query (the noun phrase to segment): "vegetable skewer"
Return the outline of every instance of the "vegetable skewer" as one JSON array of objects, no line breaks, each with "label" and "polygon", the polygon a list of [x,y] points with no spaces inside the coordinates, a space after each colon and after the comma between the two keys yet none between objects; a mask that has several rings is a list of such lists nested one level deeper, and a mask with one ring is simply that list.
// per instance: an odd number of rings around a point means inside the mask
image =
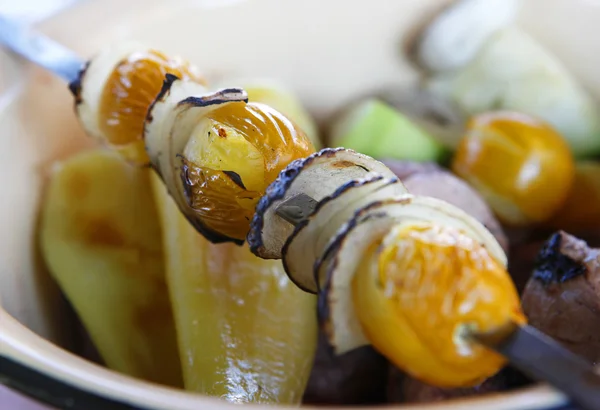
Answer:
[{"label": "vegetable skewer", "polygon": [[[151,222],[161,227],[155,242],[161,237],[165,264],[152,265],[164,272],[166,284],[159,288],[161,296],[174,313],[173,340],[176,332],[175,359],[168,364],[179,369],[178,378],[182,372],[185,390],[219,397],[229,402],[242,403],[300,404],[310,374],[317,341],[316,297],[301,291],[290,282],[278,261],[263,260],[250,253],[248,246],[240,247],[233,244],[214,245],[197,232],[198,223],[189,224],[179,210],[186,202],[177,205],[165,191],[166,186],[147,165],[149,161],[142,138],[146,112],[160,90],[166,73],[177,74],[199,93],[205,93],[204,80],[191,65],[135,43],[124,43],[103,51],[81,69],[72,70],[71,89],[76,97],[76,109],[82,124],[89,134],[140,168],[129,166],[120,158],[112,156],[122,168],[150,174],[154,196],[143,211],[156,207],[158,219]],[[220,155],[224,172],[214,171],[208,189],[225,195],[234,211],[229,213],[216,207],[233,237],[226,240],[236,242],[235,229],[242,231],[237,238],[243,238],[252,214],[246,203],[237,203],[234,195],[247,191],[234,183],[235,175],[249,190],[261,185],[261,178],[247,179],[248,174],[236,167],[243,149],[256,153],[254,148],[225,124],[238,109],[273,120],[263,123],[255,116],[255,128],[278,125],[270,107],[241,103],[214,111],[224,122],[212,132],[214,121],[207,118],[208,132],[215,136],[214,145],[203,148],[219,153],[221,148],[230,149],[232,156]],[[91,329],[94,343],[111,342],[127,352],[146,351],[148,346],[122,343],[122,338],[111,338],[111,330],[103,323],[94,323]],[[70,280],[60,285],[66,296],[85,312],[90,310],[89,298],[77,292]],[[199,177],[201,172],[195,164],[218,155],[204,156],[193,139],[186,153],[190,155],[188,166]],[[68,274],[80,281],[88,280],[89,272],[73,269],[65,273],[65,266],[54,264],[50,265],[55,276]],[[118,309],[119,302],[114,287],[105,289],[104,306]],[[214,211],[207,220],[190,208],[189,219],[207,225],[216,220]],[[134,260],[145,256],[134,253],[129,260],[134,270],[151,262],[143,260],[136,264]],[[124,225],[135,232],[147,232],[146,226]],[[219,133],[227,133],[229,145],[218,144],[224,139]],[[112,361],[105,361],[114,370],[124,370]],[[166,356],[152,364],[157,368],[167,360]],[[92,237],[101,229],[94,225],[89,230]],[[310,147],[310,141],[299,139],[301,146]],[[110,208],[110,201],[107,206],[116,215],[120,215],[119,208]],[[203,203],[210,207],[211,201],[220,199],[218,195]],[[154,322],[158,319],[146,314],[146,321]],[[92,175],[103,180],[102,170]],[[135,286],[124,291],[140,293]],[[46,253],[45,261],[56,260]],[[80,208],[76,205],[66,208],[73,211]],[[96,267],[101,272],[105,263]],[[81,257],[77,251],[71,258]],[[279,149],[274,155],[284,155]],[[150,335],[144,326],[142,333]],[[93,177],[89,182],[95,187]]]},{"label": "vegetable skewer", "polygon": [[[494,350],[508,358],[515,367],[537,379],[543,379],[562,389],[573,398],[583,408],[593,408],[600,398],[600,379],[594,369],[587,361],[565,349],[553,340],[530,326],[526,325],[513,323],[503,330],[492,334],[479,333],[471,333],[464,337],[480,343]],[[298,226],[309,215],[313,213],[316,205],[315,201],[302,193],[287,200],[278,206],[275,212],[282,218]],[[568,380],[562,380],[565,374],[569,375]],[[536,352],[535,356],[530,352]]]},{"label": "vegetable skewer", "polygon": [[[498,278],[509,279],[506,273],[503,269],[502,265],[506,263],[502,253],[495,254],[494,250],[486,247],[481,247],[481,238],[484,245],[491,245],[494,249],[497,244],[493,240],[488,243],[488,239],[492,237],[484,228],[481,232],[477,226],[473,227],[467,235],[463,234],[458,227],[451,225],[458,224],[462,230],[467,229],[470,223],[468,216],[464,217],[463,215],[446,218],[447,225],[441,224],[427,224],[419,226],[413,222],[422,220],[424,216],[431,215],[431,212],[424,212],[420,215],[420,210],[427,209],[430,211],[436,210],[429,198],[424,198],[412,197],[408,194],[402,192],[402,188],[400,184],[392,189],[389,185],[394,185],[395,181],[389,180],[385,183],[381,184],[380,189],[391,189],[383,196],[389,199],[388,203],[384,200],[376,201],[376,207],[368,199],[373,197],[369,195],[362,195],[353,199],[357,202],[362,202],[363,207],[360,211],[367,211],[366,213],[355,212],[349,225],[347,217],[352,217],[351,209],[355,210],[358,209],[353,202],[352,207],[344,207],[343,217],[334,215],[331,220],[335,228],[346,227],[346,233],[350,233],[349,226],[353,223],[364,228],[360,231],[364,234],[372,232],[373,226],[363,222],[368,221],[372,222],[379,216],[383,216],[382,221],[382,227],[389,231],[390,223],[393,219],[386,219],[386,215],[396,213],[399,219],[405,217],[409,222],[402,222],[405,228],[409,227],[411,229],[401,230],[403,229],[394,230],[395,237],[386,237],[386,243],[380,242],[379,250],[384,249],[384,254],[391,257],[392,267],[399,263],[406,263],[407,261],[403,259],[405,253],[400,252],[396,249],[391,253],[385,251],[390,251],[390,246],[395,247],[401,246],[405,242],[412,243],[420,240],[426,244],[429,239],[431,244],[440,245],[436,242],[440,236],[429,237],[425,235],[421,238],[409,238],[405,235],[421,230],[424,233],[447,228],[446,236],[456,236],[452,239],[459,242],[463,241],[468,242],[468,246],[474,249],[478,246],[483,256],[491,271],[496,271],[500,272]],[[590,383],[599,378],[593,372],[591,366],[584,366],[575,356],[565,353],[565,350],[543,338],[529,338],[527,344],[519,343],[519,337],[511,339],[512,343],[505,344],[503,348],[498,349],[510,358],[515,358],[528,356],[533,351],[539,352],[544,351],[550,352],[550,355],[545,357],[535,356],[535,360],[529,361],[517,362],[527,371],[552,383],[573,397],[575,401],[585,408],[593,408],[598,401],[598,394],[599,390],[594,390],[590,388]],[[265,213],[258,218],[255,213],[252,227],[255,232],[250,232],[249,241],[256,253],[264,257],[269,258],[286,257],[281,253],[283,245],[287,242],[289,236],[284,234],[292,234],[294,229],[285,228],[283,224],[290,224],[286,221],[298,219],[298,205],[302,214],[310,213],[310,210],[302,207],[306,205],[292,203],[293,209],[289,207],[290,203],[286,203],[287,208],[277,208],[277,213],[286,216],[280,219],[281,223],[277,222],[277,216],[273,214],[273,205],[294,187],[293,181],[289,182],[290,176],[299,173],[292,167],[288,166],[279,175],[279,179],[273,183],[267,180],[259,181],[260,187],[265,189],[266,194],[263,195],[257,207],[257,213]],[[31,52],[31,45],[35,46],[35,41],[31,42],[32,37],[27,38],[19,37],[19,34],[26,35],[26,31],[16,32],[14,28],[9,28],[9,34],[4,30],[0,30],[0,40],[16,51],[33,61],[37,62],[37,55]],[[351,163],[349,167],[346,161],[342,160],[337,162],[337,167],[342,170],[340,173],[342,181],[353,183],[357,178],[346,168],[361,168],[372,177],[376,179],[380,177],[385,178],[386,174],[385,169],[378,172],[362,164]],[[325,252],[322,256],[327,257],[321,260],[321,265],[317,264],[318,268],[327,266],[331,267],[332,260],[339,263],[336,258],[331,259],[339,252],[327,252],[334,244],[330,242],[336,232],[331,232],[331,234],[318,237],[316,243],[323,248]],[[200,104],[196,106],[201,108],[216,104],[242,102],[243,98],[239,98],[243,90],[233,90],[231,94],[225,98],[231,98],[225,101],[219,96],[215,99],[200,97],[200,99],[193,97],[195,102],[200,101]],[[506,334],[510,334],[518,336],[530,329],[522,326],[523,320],[519,312],[513,312],[515,318],[504,325],[517,324],[516,331],[513,329]],[[344,192],[343,188],[343,184],[334,184],[328,178],[321,180],[313,181],[313,185],[320,184],[330,188],[334,191],[341,197]],[[305,165],[310,161],[306,161],[306,150],[310,150],[310,145],[302,146],[301,150],[291,149],[292,154],[285,159],[285,161],[292,160],[294,155]],[[163,167],[159,160],[160,150],[156,150],[156,155],[152,165],[160,171],[166,169],[170,177],[173,177],[174,170],[167,167]],[[178,184],[175,179],[165,181],[171,194],[177,197],[183,198],[182,192],[177,192]],[[50,64],[41,60],[39,64],[45,67],[65,76],[64,71],[60,71],[60,65],[56,61]],[[265,231],[264,226],[260,226],[260,233],[256,232],[257,225],[253,223],[258,220],[264,224],[272,224],[270,234],[265,235]],[[389,206],[378,213],[376,212],[369,214],[368,209],[369,204],[375,208],[382,206]],[[463,335],[468,337],[472,336],[486,344],[490,343],[488,340],[475,337],[480,333],[467,332]],[[362,306],[368,306],[373,303],[377,302],[376,298],[369,296],[367,301],[359,302]],[[318,204],[315,208],[315,210],[321,206],[325,209],[323,204],[329,201],[323,201],[324,197],[319,198],[314,198]],[[442,214],[446,211],[455,212],[451,207],[447,207],[442,204],[438,204]],[[542,366],[545,360],[550,360],[558,366],[551,368]],[[161,137],[165,140],[162,127],[157,127],[160,129],[154,130],[155,136]],[[320,275],[317,278],[313,277],[314,285],[318,289],[322,284]],[[378,168],[376,161],[368,158],[363,159],[375,168]],[[168,112],[175,106],[167,106],[164,113],[166,115],[172,115],[174,111]],[[350,237],[355,245],[362,243],[361,238]],[[187,204],[183,203],[178,200],[178,204],[185,214]],[[185,128],[196,124],[198,122],[191,121],[186,124],[185,120],[182,125]],[[579,378],[589,382],[574,385],[573,381]],[[349,266],[347,261],[342,260],[343,265],[354,270],[357,266]],[[271,246],[264,247],[266,238],[271,240]],[[392,342],[388,339],[381,343],[377,342],[380,348],[386,343]],[[360,267],[362,271],[373,269],[374,264],[370,267]],[[383,267],[385,271],[386,263],[381,264],[381,257],[378,266]],[[181,155],[181,149],[171,153],[177,155]],[[492,346],[497,346],[497,339],[493,338]],[[407,204],[418,203],[414,207],[403,206]],[[240,238],[229,237],[229,240],[240,241]],[[285,190],[277,192],[277,188],[281,188],[283,183]],[[45,47],[53,47],[52,43],[46,42]],[[348,190],[344,196],[347,200],[347,197],[352,190]],[[286,164],[279,163],[278,166],[282,169]],[[245,184],[237,184],[241,185],[243,190],[246,191]],[[77,79],[73,78],[73,84],[77,85]],[[298,162],[292,162],[293,166],[299,166]],[[407,210],[417,212],[413,216]],[[393,261],[394,257],[399,257],[401,260]],[[355,251],[356,246],[350,246],[350,249]],[[236,176],[234,175],[230,178],[235,182]],[[359,258],[363,252],[356,252]],[[183,149],[186,146],[179,146],[175,148]],[[215,239],[215,241],[223,240],[224,237]],[[177,105],[183,100],[175,100]],[[152,148],[148,149],[152,158]],[[314,161],[315,155],[308,157]],[[238,230],[235,235],[239,235],[242,230]],[[164,92],[159,95],[159,101],[161,96],[165,96]],[[348,317],[352,316],[351,310],[347,315]],[[367,182],[363,181],[362,185],[367,186]],[[301,187],[306,189],[310,185],[306,185]],[[483,235],[477,241],[478,234]],[[349,272],[345,276],[347,277],[352,276]],[[306,279],[307,272],[302,273]],[[313,202],[311,201],[305,201],[304,204]],[[220,92],[227,94],[228,90]],[[310,278],[305,282],[310,284]],[[362,215],[366,219],[359,219]],[[358,276],[365,277],[365,273]],[[492,330],[499,331],[498,327]],[[71,60],[68,65],[72,67]],[[294,269],[290,267],[288,262],[288,269]],[[332,269],[337,269],[334,264]],[[39,55],[47,55],[45,52]],[[379,174],[375,178],[373,174]],[[456,249],[456,245],[450,247]],[[438,218],[444,219],[443,215]],[[435,360],[434,354],[431,359]],[[34,40],[40,37],[33,37]],[[335,174],[330,173],[329,177]],[[369,193],[368,190],[362,193]],[[336,199],[335,196],[329,199]],[[255,241],[260,237],[259,242]],[[369,342],[366,339],[363,343]],[[152,114],[152,109],[148,112]],[[293,133],[293,138],[297,135]],[[300,142],[304,139],[300,137]],[[177,142],[181,145],[181,140]],[[189,215],[185,215],[191,220]],[[335,328],[336,324],[331,324]],[[529,335],[534,334],[529,331]],[[372,342],[376,339],[372,337]],[[506,341],[502,337],[501,341]],[[165,178],[164,173],[161,177]],[[395,270],[392,268],[391,273]],[[229,97],[233,94],[233,98]],[[149,118],[153,118],[150,114]],[[389,346],[385,346],[384,350]],[[496,364],[500,365],[500,361]],[[490,371],[489,367],[486,371]],[[355,291],[356,294],[361,294]],[[256,247],[257,244],[261,246]]]}]

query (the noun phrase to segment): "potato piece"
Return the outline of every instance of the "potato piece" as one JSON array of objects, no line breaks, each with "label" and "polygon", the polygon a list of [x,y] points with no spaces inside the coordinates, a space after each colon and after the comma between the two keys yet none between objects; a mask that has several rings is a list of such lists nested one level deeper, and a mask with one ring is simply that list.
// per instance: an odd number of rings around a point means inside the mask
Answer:
[{"label": "potato piece", "polygon": [[269,403],[296,404],[300,402],[311,370],[317,341],[316,298],[298,289],[287,277],[280,261],[263,260],[251,254],[247,245],[239,246],[231,243],[212,244],[198,233],[187,221],[167,193],[161,181],[155,176],[153,183],[161,220],[164,227],[164,243],[167,267],[167,278],[172,298],[178,333],[186,389],[219,397],[234,403]]},{"label": "potato piece", "polygon": [[43,255],[52,274],[74,307],[108,367],[135,377],[175,386],[182,386],[181,371],[172,312],[165,282],[161,235],[151,189],[149,177],[151,171],[129,165],[116,154],[101,149],[77,155],[58,165],[54,171],[43,207],[41,230],[41,244]]}]

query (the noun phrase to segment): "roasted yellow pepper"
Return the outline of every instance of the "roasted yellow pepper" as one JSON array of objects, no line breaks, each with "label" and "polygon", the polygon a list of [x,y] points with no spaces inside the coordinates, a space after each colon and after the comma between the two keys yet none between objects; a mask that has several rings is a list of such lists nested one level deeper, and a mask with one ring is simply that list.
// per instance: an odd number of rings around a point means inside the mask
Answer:
[{"label": "roasted yellow pepper", "polygon": [[239,246],[232,244],[212,244],[197,232],[182,215],[158,178],[154,178],[155,194],[164,231],[164,240],[167,268],[167,275],[176,321],[186,389],[219,397],[231,402],[296,404],[300,403],[311,369],[317,342],[316,297],[300,290],[287,278],[280,261],[261,260],[250,252],[247,245]]},{"label": "roasted yellow pepper", "polygon": [[105,150],[95,150],[77,155],[59,164],[52,175],[44,202],[40,234],[42,253],[51,273],[75,309],[108,367],[135,377],[178,387],[183,385],[173,316],[165,279],[161,231],[150,183],[151,170],[131,166],[116,154]]}]

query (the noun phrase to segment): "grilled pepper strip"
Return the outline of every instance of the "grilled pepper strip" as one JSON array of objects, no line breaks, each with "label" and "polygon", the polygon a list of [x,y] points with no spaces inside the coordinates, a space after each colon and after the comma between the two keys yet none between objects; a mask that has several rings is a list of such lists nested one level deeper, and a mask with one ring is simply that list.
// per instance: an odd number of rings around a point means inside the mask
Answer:
[{"label": "grilled pepper strip", "polygon": [[41,231],[41,245],[43,256],[52,274],[78,314],[108,367],[132,376],[181,388],[182,382],[173,315],[165,282],[161,234],[153,199],[150,182],[151,171],[131,166],[114,153],[98,150],[72,157],[58,166],[51,179],[43,208]]},{"label": "grilled pepper strip", "polygon": [[231,402],[296,404],[300,403],[311,369],[317,342],[316,298],[296,288],[288,279],[279,261],[263,260],[251,254],[246,244],[242,247],[232,244],[212,244],[195,230],[182,215],[158,178],[154,178],[154,188],[163,227],[168,280],[176,321],[186,389],[223,398]]}]

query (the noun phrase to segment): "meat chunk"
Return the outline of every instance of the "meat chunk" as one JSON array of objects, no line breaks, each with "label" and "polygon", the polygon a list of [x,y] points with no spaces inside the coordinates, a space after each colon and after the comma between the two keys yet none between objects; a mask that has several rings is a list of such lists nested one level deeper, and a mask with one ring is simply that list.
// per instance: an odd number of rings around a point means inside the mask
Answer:
[{"label": "meat chunk", "polygon": [[426,403],[443,401],[451,399],[497,392],[514,388],[530,383],[530,380],[513,368],[508,367],[478,386],[470,388],[451,389],[432,386],[405,375],[395,368],[391,368],[388,383],[388,403]]},{"label": "meat chunk", "polygon": [[600,361],[600,291],[600,250],[590,248],[587,243],[560,230],[551,236],[538,254],[532,276],[528,282],[522,298],[522,305],[531,325],[552,337],[569,349],[595,363]]},{"label": "meat chunk", "polygon": [[508,240],[500,224],[494,215],[491,209],[479,193],[464,181],[451,173],[442,169],[438,165],[430,163],[417,163],[409,161],[386,161],[385,163],[402,181],[411,194],[434,197],[445,201],[465,211],[483,224],[496,238],[504,250],[508,253]]},{"label": "meat chunk", "polygon": [[510,257],[508,263],[508,270],[520,294],[522,294],[528,281],[530,280],[531,274],[534,270],[537,256],[547,240],[535,240],[526,241],[519,243],[510,242]]},{"label": "meat chunk", "polygon": [[324,405],[341,405],[380,404],[385,402],[385,394],[388,364],[387,360],[376,352],[370,347],[363,347],[336,357],[329,346],[325,335],[320,332],[317,351],[312,371],[303,399],[303,404]]},{"label": "meat chunk", "polygon": [[[511,276],[520,294],[522,294],[527,283],[531,277],[531,275],[535,268],[537,256],[549,237],[556,231],[538,227],[534,228],[529,227],[525,228],[504,228],[510,244],[509,252],[510,256],[508,263],[508,268]],[[600,233],[589,233],[582,235],[576,235],[581,239],[585,240],[589,246],[595,247],[600,245]]]}]

